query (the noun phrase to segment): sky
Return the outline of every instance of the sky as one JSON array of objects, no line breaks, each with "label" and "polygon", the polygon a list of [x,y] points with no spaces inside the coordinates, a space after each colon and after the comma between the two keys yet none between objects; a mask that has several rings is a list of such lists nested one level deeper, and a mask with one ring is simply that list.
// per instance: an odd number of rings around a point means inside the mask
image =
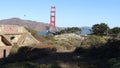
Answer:
[{"label": "sky", "polygon": [[120,0],[0,0],[0,20],[12,18],[16,17],[27,20],[31,20],[33,21],[49,23],[50,19],[50,7],[52,6],[56,6],[56,26],[63,27],[81,27],[86,26],[91,27],[95,24],[106,23],[111,28],[116,27],[120,27]]}]

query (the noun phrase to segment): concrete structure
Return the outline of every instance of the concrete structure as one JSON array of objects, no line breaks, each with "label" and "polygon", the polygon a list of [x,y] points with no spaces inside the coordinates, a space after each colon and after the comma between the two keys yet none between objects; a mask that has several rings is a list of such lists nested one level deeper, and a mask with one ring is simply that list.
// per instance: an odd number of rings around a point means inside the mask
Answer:
[{"label": "concrete structure", "polygon": [[31,33],[28,32],[24,27],[15,25],[0,25],[0,46],[11,46],[15,44],[19,44],[17,45],[21,46],[33,44],[39,44],[39,40],[38,42],[31,34]]},{"label": "concrete structure", "polygon": [[[15,25],[0,25],[0,58],[3,58],[4,55],[8,56],[13,45],[16,44],[20,46],[20,47],[23,46],[28,46],[34,44],[39,44],[40,42],[34,38],[31,34],[31,33],[28,32],[24,27]],[[4,53],[4,49],[6,52],[7,53]]]}]

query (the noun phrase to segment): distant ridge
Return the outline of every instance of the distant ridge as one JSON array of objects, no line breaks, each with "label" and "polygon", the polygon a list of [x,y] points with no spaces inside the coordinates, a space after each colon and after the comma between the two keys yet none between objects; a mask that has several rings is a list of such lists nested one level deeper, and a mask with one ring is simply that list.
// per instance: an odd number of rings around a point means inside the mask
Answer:
[{"label": "distant ridge", "polygon": [[[25,20],[18,18],[12,18],[8,19],[0,20],[0,24],[4,24],[17,25],[27,27],[35,30],[39,32],[47,32],[47,31],[49,28],[49,24],[48,23],[38,22],[29,20]],[[92,32],[88,30],[92,29],[91,28],[86,26],[85,27],[81,27],[82,32],[80,33],[83,34],[89,34]],[[65,29],[65,27],[58,27],[59,30]]]},{"label": "distant ridge", "polygon": [[25,20],[18,18],[12,18],[8,19],[0,20],[0,24],[7,24],[14,25],[18,25],[30,28],[40,32],[46,32],[48,30],[49,24],[46,23],[33,21],[29,20]]}]

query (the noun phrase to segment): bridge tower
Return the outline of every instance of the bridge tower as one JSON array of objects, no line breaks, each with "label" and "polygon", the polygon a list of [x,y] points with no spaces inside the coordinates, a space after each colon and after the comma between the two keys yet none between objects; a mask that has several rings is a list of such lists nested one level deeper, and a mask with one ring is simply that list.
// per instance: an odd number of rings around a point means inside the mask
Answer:
[{"label": "bridge tower", "polygon": [[56,7],[55,6],[51,6],[50,15],[50,20],[49,31],[52,32],[57,32],[58,30],[56,26]]}]

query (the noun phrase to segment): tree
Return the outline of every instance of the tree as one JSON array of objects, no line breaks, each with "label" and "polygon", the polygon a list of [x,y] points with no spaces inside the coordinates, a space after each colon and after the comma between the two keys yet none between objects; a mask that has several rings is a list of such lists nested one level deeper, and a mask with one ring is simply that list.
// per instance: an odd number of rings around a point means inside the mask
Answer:
[{"label": "tree", "polygon": [[120,27],[113,27],[115,28],[110,29],[110,35],[114,36],[115,37],[120,34]]},{"label": "tree", "polygon": [[60,31],[60,33],[80,33],[81,31],[81,29],[77,27],[72,27],[70,28],[65,28],[65,29]]},{"label": "tree", "polygon": [[103,36],[103,35],[107,35],[108,29],[109,29],[108,25],[104,23],[99,23],[101,24],[96,24],[92,26],[92,30],[93,34]]}]

